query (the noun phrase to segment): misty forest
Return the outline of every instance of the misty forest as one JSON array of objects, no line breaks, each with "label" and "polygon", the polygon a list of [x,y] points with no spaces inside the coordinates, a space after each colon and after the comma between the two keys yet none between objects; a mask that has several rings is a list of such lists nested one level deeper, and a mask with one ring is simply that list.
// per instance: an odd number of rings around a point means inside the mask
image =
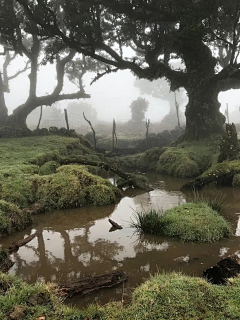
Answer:
[{"label": "misty forest", "polygon": [[0,320],[124,320],[187,320],[208,319],[235,320],[240,318],[240,112],[240,0],[0,0]]}]

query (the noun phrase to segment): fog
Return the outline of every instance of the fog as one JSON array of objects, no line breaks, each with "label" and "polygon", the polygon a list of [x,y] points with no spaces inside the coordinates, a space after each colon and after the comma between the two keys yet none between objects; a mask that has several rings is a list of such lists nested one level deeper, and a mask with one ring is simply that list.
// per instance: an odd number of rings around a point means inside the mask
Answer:
[{"label": "fog", "polygon": [[[141,95],[139,89],[134,86],[135,76],[129,71],[119,71],[116,73],[107,75],[90,85],[95,75],[88,73],[84,78],[85,92],[91,95],[91,99],[84,99],[87,103],[91,104],[96,111],[98,120],[105,121],[112,121],[113,118],[120,122],[127,122],[131,117],[130,107],[131,102],[141,96],[147,99],[150,103],[145,117],[150,119],[152,123],[161,121],[169,111],[169,105],[167,101],[155,98],[149,95]],[[28,95],[29,85],[29,80],[28,78],[29,70],[10,81],[10,93],[5,94],[6,104],[10,113],[18,106],[26,101]],[[240,90],[232,90],[220,93],[219,98],[221,105],[221,112],[225,115],[226,105],[228,102],[230,117],[230,122],[240,122]],[[39,68],[37,94],[44,95],[51,92],[56,84],[56,73],[54,64],[48,64],[45,66],[40,66]],[[10,76],[23,67],[23,58],[19,57],[11,63],[8,71]],[[65,77],[64,89],[64,93],[69,93],[77,91],[77,87]],[[73,101],[65,101],[59,102],[58,106],[62,109],[66,108],[68,104]],[[181,110],[184,111],[184,106],[181,106]],[[1,66],[3,61],[1,57]]]}]

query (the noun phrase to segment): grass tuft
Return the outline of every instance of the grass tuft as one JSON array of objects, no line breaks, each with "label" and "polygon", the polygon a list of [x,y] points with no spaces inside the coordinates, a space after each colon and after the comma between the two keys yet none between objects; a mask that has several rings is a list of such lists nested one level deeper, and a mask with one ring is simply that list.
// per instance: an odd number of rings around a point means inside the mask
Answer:
[{"label": "grass tuft", "polygon": [[229,237],[232,233],[231,225],[221,216],[205,203],[200,202],[198,203],[187,203],[175,208],[168,210],[163,214],[151,209],[149,212],[140,212],[135,214],[135,221],[131,223],[131,226],[142,232],[152,234],[165,236],[176,237],[183,241],[213,242],[217,241],[225,237]]}]

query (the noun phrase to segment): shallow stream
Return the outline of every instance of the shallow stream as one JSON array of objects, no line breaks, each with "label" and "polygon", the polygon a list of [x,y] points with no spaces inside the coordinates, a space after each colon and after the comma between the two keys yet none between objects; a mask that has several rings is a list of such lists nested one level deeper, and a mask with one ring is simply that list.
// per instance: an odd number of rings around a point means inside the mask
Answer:
[{"label": "shallow stream", "polygon": [[[165,210],[189,200],[190,194],[178,191],[180,187],[187,180],[156,174],[148,174],[149,180],[155,191],[145,193],[132,189],[126,191],[123,199],[116,205],[101,207],[91,207],[53,212],[34,217],[34,224],[26,230],[0,240],[0,244],[7,246],[29,234],[38,231],[38,236],[27,245],[12,255],[12,259],[15,263],[9,273],[20,277],[28,282],[33,283],[40,279],[58,283],[62,283],[82,277],[101,274],[115,270],[122,270],[128,274],[129,278],[128,282],[123,285],[110,289],[95,292],[83,298],[73,297],[70,302],[81,307],[95,301],[105,303],[111,300],[120,300],[129,301],[133,289],[154,273],[166,271],[181,271],[190,275],[202,275],[203,270],[213,265],[223,257],[240,251],[240,224],[239,220],[240,208],[240,190],[229,188],[223,188],[209,187],[203,191],[211,198],[220,193],[226,194],[226,201],[228,205],[225,209],[224,215],[232,224],[236,234],[229,239],[225,239],[213,244],[184,243],[165,237],[146,236],[139,237],[130,226],[131,219],[134,219],[134,212],[151,208]],[[109,232],[111,226],[107,219],[110,218],[123,226],[123,229]]]}]

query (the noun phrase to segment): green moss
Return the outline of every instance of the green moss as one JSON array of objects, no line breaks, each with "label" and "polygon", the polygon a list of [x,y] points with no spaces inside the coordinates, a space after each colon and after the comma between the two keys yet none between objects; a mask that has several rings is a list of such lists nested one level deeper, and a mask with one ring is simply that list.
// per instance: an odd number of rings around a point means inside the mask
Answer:
[{"label": "green moss", "polygon": [[219,136],[214,140],[205,140],[195,141],[194,144],[186,142],[182,143],[176,147],[164,148],[153,148],[140,155],[124,157],[119,159],[119,163],[124,166],[135,167],[145,170],[154,171],[180,177],[193,177],[197,176],[206,170],[212,163],[216,162],[219,151]]},{"label": "green moss", "polygon": [[13,233],[14,231],[18,231],[22,230],[31,224],[32,220],[30,215],[21,210],[15,205],[7,202],[3,200],[0,200],[0,236],[1,236]]},{"label": "green moss", "polygon": [[120,197],[120,194],[117,188],[111,186],[103,185],[105,184],[102,184],[98,185],[92,185],[84,189],[85,196],[85,200],[87,205],[92,205],[99,206],[111,204],[115,203],[117,197]]},{"label": "green moss", "polygon": [[56,172],[56,169],[60,166],[58,162],[54,161],[50,161],[45,163],[39,168],[39,175],[48,175]]},{"label": "green moss", "polygon": [[0,319],[4,320],[8,320],[10,314],[18,304],[23,307],[25,311],[25,320],[32,320],[44,315],[48,320],[82,320],[87,319],[91,320],[95,319],[106,320],[125,320],[130,319],[144,320],[148,319],[155,320],[194,320],[199,319],[218,320],[235,320],[240,318],[240,297],[239,293],[240,277],[230,280],[226,286],[218,286],[208,283],[202,278],[186,276],[179,273],[168,273],[153,276],[134,291],[131,304],[124,306],[121,302],[117,303],[110,303],[104,306],[92,305],[84,310],[75,309],[62,304],[56,296],[52,287],[41,284],[28,285],[18,279],[4,274],[0,274],[0,289],[2,293],[0,296]]},{"label": "green moss", "polygon": [[200,169],[198,165],[195,161],[191,159],[191,155],[185,152],[182,152],[182,149],[174,148],[169,148],[161,155],[157,166],[157,171],[161,173],[165,173],[171,175],[179,177],[192,177],[196,176],[200,174]]},{"label": "green moss", "polygon": [[165,152],[166,148],[160,148],[156,147],[148,150],[137,159],[136,163],[137,167],[145,170],[154,171],[157,169],[157,166],[160,156]]},{"label": "green moss", "polygon": [[110,182],[88,172],[83,166],[75,165],[67,165],[58,168],[56,174],[45,176],[36,176],[34,182],[37,187],[36,194],[37,200],[43,204],[48,209],[58,209],[78,207],[86,205],[106,205],[111,203],[115,203],[120,195],[118,189],[113,186]]},{"label": "green moss", "polygon": [[232,231],[229,223],[215,211],[205,203],[200,202],[198,203],[187,203],[169,210],[164,213],[159,213],[153,210],[146,213],[138,213],[136,217],[136,222],[133,222],[133,226],[146,233],[174,237],[178,237],[181,241],[187,241],[214,242],[231,235]]}]

